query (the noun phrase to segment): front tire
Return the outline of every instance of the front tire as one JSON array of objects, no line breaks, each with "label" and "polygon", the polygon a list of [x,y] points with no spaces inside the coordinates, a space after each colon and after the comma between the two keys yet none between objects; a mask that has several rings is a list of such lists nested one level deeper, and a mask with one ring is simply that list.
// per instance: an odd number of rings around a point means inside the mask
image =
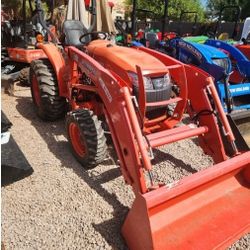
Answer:
[{"label": "front tire", "polygon": [[46,59],[41,59],[39,60],[32,61],[30,68],[30,78],[32,98],[35,105],[38,116],[44,120],[53,121],[63,117],[66,112],[67,103],[65,98],[59,95],[59,89],[57,79],[53,68],[50,62]]},{"label": "front tire", "polygon": [[105,160],[107,156],[107,147],[106,140],[102,126],[96,115],[91,111],[87,109],[82,109],[69,112],[66,118],[66,127],[67,131],[68,139],[70,143],[72,151],[77,160],[86,168],[91,169]]}]

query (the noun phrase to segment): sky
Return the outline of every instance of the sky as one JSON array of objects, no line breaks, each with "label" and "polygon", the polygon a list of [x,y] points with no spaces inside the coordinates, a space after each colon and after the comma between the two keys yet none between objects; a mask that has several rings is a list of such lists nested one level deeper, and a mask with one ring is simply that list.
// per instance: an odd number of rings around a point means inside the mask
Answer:
[{"label": "sky", "polygon": [[201,1],[203,5],[203,6],[207,6],[206,5],[207,0],[201,0]]}]

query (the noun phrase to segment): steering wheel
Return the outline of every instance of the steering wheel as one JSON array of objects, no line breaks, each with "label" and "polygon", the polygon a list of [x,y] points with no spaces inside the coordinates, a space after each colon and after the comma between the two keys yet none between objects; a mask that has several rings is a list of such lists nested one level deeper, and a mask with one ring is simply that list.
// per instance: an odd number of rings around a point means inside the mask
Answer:
[{"label": "steering wheel", "polygon": [[91,36],[94,35],[98,36],[96,35],[101,34],[105,36],[101,39],[104,40],[107,38],[107,34],[104,32],[88,32],[90,33],[86,33],[81,36],[80,36],[79,40],[82,44],[86,44],[85,40],[84,42],[83,39],[84,38],[87,36]]}]

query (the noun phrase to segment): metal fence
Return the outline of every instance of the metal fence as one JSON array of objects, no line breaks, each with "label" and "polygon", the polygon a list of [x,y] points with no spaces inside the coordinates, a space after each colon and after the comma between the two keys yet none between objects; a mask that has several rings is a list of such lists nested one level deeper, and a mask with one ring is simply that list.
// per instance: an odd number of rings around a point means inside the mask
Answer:
[{"label": "metal fence", "polygon": [[[181,22],[181,23],[177,21],[178,22],[171,22],[167,25],[165,31],[168,32],[175,32],[181,35],[181,36],[188,33],[193,33],[193,35],[205,35],[209,32],[213,32],[215,28],[216,23],[198,23],[194,24],[189,22]],[[143,30],[148,29],[157,29],[162,30],[162,22],[158,21],[144,22],[146,21],[140,21],[136,23],[136,30],[143,29]],[[227,22],[225,23],[221,23],[219,28],[218,30],[218,34],[224,33],[224,32],[229,34],[230,37],[233,33],[234,29],[234,23],[232,22]],[[238,23],[237,35],[234,40],[236,40],[240,39],[240,35],[242,32],[243,27],[243,23]]]}]

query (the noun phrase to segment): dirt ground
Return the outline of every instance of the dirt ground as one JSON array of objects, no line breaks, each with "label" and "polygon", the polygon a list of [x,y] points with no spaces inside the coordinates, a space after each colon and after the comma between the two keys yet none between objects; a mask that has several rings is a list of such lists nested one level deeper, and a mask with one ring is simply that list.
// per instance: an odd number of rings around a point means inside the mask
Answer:
[{"label": "dirt ground", "polygon": [[[10,131],[35,171],[32,175],[8,186],[2,188],[2,241],[7,249],[63,249],[127,249],[120,233],[120,229],[134,197],[130,187],[125,185],[118,166],[110,159],[92,170],[84,170],[71,154],[65,135],[64,120],[45,123],[38,118],[34,111],[30,94],[29,87],[17,87],[13,97],[2,93],[2,109],[14,125]],[[195,140],[186,140],[156,150],[156,168],[154,172],[154,177],[169,183],[182,177],[196,172],[212,163],[211,159],[203,154],[202,150],[196,145]],[[250,233],[233,245],[230,249],[250,249]]]}]

